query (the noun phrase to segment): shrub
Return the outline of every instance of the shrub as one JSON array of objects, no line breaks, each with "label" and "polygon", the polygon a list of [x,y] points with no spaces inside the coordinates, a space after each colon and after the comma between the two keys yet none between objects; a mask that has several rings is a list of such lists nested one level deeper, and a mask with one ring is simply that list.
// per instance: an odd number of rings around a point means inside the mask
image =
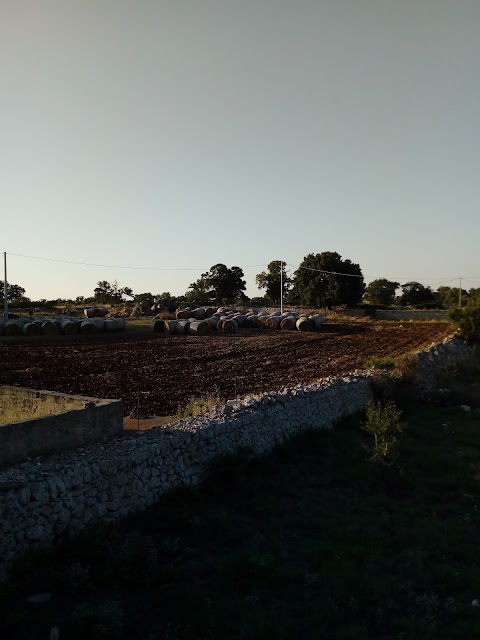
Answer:
[{"label": "shrub", "polygon": [[450,313],[450,318],[458,327],[460,336],[469,342],[475,343],[480,341],[480,303],[477,301],[473,301],[463,308],[455,308]]},{"label": "shrub", "polygon": [[366,420],[362,425],[362,429],[373,436],[373,445],[371,448],[371,454],[369,458],[372,462],[385,466],[391,465],[397,456],[398,434],[402,430],[401,413],[392,400],[385,403],[378,401],[373,401],[368,404],[366,412]]}]

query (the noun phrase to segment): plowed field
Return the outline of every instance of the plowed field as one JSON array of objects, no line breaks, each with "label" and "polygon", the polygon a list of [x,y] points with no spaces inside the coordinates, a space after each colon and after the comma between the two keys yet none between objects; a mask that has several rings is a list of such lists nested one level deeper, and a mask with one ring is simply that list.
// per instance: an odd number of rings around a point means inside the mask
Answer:
[{"label": "plowed field", "polygon": [[362,367],[369,356],[400,355],[435,342],[452,333],[452,326],[446,323],[427,323],[370,321],[350,323],[325,323],[321,333],[243,331],[231,336],[215,334],[206,337],[166,336],[150,333],[105,334],[92,336],[59,337],[54,339],[0,338],[0,383],[103,398],[122,398],[126,415],[139,406],[142,412],[154,415],[172,415],[193,396],[215,394],[224,399],[311,382],[325,376],[341,375]]}]

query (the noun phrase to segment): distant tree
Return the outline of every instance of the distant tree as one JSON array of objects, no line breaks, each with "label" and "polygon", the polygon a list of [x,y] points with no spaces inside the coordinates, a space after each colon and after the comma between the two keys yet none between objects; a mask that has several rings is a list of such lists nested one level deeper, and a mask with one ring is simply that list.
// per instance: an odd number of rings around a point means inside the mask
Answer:
[{"label": "distant tree", "polygon": [[366,287],[365,294],[366,300],[372,304],[389,306],[394,303],[396,290],[401,285],[397,282],[390,281],[384,278],[374,280]]},{"label": "distant tree", "polygon": [[411,281],[401,286],[402,294],[399,299],[399,304],[406,306],[422,305],[434,302],[435,297],[431,288],[423,286],[423,285],[415,281]]},{"label": "distant tree", "polygon": [[480,304],[480,288],[470,288],[469,292],[468,293],[468,299],[472,301],[477,300]]},{"label": "distant tree", "polygon": [[292,279],[287,275],[285,262],[276,260],[269,263],[267,268],[267,272],[263,272],[256,275],[256,283],[259,289],[265,289],[268,297],[275,304],[279,303],[281,299],[282,279],[283,281],[283,299],[285,299]]},{"label": "distant tree", "polygon": [[144,292],[146,293],[136,294],[134,297],[134,302],[139,303],[140,303],[146,300],[153,300],[154,296],[149,292]]},{"label": "distant tree", "polygon": [[158,294],[155,295],[155,299],[162,300],[170,300],[174,297],[169,291],[165,291],[164,293]]},{"label": "distant tree", "polygon": [[76,305],[80,305],[84,302],[85,298],[84,296],[77,296],[74,301],[74,302]]},{"label": "distant tree", "polygon": [[364,279],[359,265],[343,259],[337,252],[325,252],[318,254],[307,254],[294,275],[293,288],[289,299],[295,300],[297,304],[302,304],[313,307],[330,307],[340,305],[354,306],[361,300],[365,290]]},{"label": "distant tree", "polygon": [[212,266],[208,272],[202,274],[200,279],[190,285],[192,292],[196,291],[216,300],[219,302],[233,302],[246,287],[243,270],[237,266],[228,267],[220,263]]},{"label": "distant tree", "polygon": [[[7,302],[11,303],[22,298],[25,293],[25,289],[17,284],[9,284],[7,280]],[[3,305],[4,299],[4,281],[0,281],[0,301]]]},{"label": "distant tree", "polygon": [[94,298],[96,303],[109,304],[119,304],[125,301],[125,297],[133,297],[133,290],[129,287],[124,287],[120,288],[118,283],[116,280],[111,283],[105,280],[97,282],[97,286],[94,290]]},{"label": "distant tree", "polygon": [[211,294],[210,287],[205,278],[203,276],[191,284],[185,294],[185,297],[188,302],[191,302],[195,301],[200,303],[208,301]]},{"label": "distant tree", "polygon": [[466,300],[469,295],[467,291],[462,289],[460,295],[460,287],[451,287],[443,286],[438,288],[434,295],[437,302],[446,307],[458,306],[459,300],[459,293],[462,300]]}]

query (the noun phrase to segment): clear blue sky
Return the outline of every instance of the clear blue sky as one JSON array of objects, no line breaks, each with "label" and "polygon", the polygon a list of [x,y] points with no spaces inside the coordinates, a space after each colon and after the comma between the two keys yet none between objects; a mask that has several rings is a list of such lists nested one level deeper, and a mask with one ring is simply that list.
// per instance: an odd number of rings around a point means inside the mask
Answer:
[{"label": "clear blue sky", "polygon": [[[219,262],[244,268],[249,295],[258,295],[254,275],[276,258],[296,266],[306,254],[333,250],[360,265],[367,282],[382,276],[402,283],[414,279],[435,289],[442,284],[455,286],[462,275],[464,288],[480,287],[480,1],[471,0],[0,0],[0,112],[2,127],[0,162],[0,250],[9,252],[8,281],[22,285],[31,299],[91,295],[98,279],[115,280],[139,292],[182,294],[206,269]],[[18,256],[146,268],[137,270],[73,265]]]}]

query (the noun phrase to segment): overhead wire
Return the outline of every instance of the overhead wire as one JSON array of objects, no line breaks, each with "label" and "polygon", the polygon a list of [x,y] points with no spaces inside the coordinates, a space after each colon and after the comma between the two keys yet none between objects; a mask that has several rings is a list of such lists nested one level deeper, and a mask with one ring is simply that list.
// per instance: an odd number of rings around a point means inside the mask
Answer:
[{"label": "overhead wire", "polygon": [[[28,259],[35,260],[92,267],[123,269],[131,270],[154,271],[170,272],[181,271],[192,271],[196,272],[209,271],[212,267],[166,267],[144,266],[121,265],[87,262],[28,255],[8,252],[7,255]],[[298,270],[303,270],[330,275],[359,278],[366,278],[361,274],[352,274],[309,267],[285,263],[285,266]],[[480,276],[457,276],[437,280],[430,282],[427,286],[457,281],[461,278],[463,280],[480,280]],[[248,265],[241,267],[245,269],[264,267],[270,263],[258,263],[260,264]],[[406,279],[396,277],[394,281]],[[423,278],[419,278],[415,281],[423,280]],[[369,279],[378,279],[370,276]]]}]

